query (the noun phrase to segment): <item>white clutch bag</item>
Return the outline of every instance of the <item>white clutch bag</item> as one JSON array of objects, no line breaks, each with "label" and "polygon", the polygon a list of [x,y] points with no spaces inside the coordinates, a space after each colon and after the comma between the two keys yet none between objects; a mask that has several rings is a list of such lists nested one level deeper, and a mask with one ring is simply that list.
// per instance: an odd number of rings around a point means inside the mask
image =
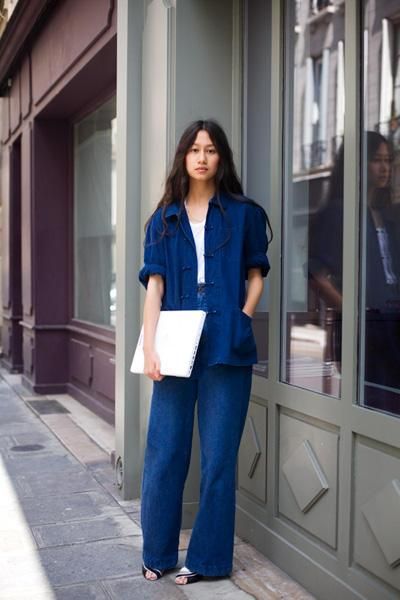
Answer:
[{"label": "white clutch bag", "polygon": [[[160,358],[160,374],[165,375],[184,377],[190,377],[195,359],[206,315],[206,311],[198,310],[178,310],[176,311],[161,311],[157,325],[155,337],[155,348]],[[130,369],[134,373],[143,373],[144,369],[143,336],[143,324]]]}]

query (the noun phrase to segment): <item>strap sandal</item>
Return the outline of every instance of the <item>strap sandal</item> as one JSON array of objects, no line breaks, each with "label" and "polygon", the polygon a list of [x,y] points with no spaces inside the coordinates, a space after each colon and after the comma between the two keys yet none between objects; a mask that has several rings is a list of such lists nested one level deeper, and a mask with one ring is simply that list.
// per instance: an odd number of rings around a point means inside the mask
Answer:
[{"label": "strap sandal", "polygon": [[[203,575],[199,574],[200,573],[190,571],[187,567],[186,568],[185,566],[180,569],[179,573],[175,576],[175,583],[178,585],[184,585],[194,583],[199,581],[203,579]],[[186,578],[186,582],[180,582],[176,580],[181,577],[185,577]]]},{"label": "strap sandal", "polygon": [[[148,567],[143,563],[142,564],[142,573],[145,579],[149,581],[154,581],[159,579],[163,576],[165,571],[163,570],[159,570],[154,568]],[[147,571],[148,572],[152,573],[157,576],[154,578],[150,578],[146,577],[146,575]]]}]

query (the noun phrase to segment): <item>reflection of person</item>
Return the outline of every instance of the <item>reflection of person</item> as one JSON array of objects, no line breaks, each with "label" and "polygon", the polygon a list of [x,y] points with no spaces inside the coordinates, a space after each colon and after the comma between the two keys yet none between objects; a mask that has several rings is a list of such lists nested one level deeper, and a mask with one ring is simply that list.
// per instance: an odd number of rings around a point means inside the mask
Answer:
[{"label": "reflection of person", "polygon": [[[145,372],[154,382],[142,484],[143,574],[147,579],[156,580],[177,564],[183,489],[190,462],[194,413],[196,400],[201,451],[201,480],[199,509],[193,529],[185,563],[175,580],[178,585],[193,583],[204,576],[228,576],[232,568],[235,509],[235,472],[238,450],[248,408],[253,364],[257,362],[256,349],[251,319],[263,289],[263,279],[268,272],[266,224],[268,220],[263,207],[243,197],[241,185],[236,175],[231,151],[225,133],[215,121],[195,121],[185,130],[178,145],[172,169],[167,179],[164,195],[147,224],[143,267],[138,277],[147,289],[144,307],[144,338]],[[164,310],[203,309],[207,314],[191,378],[161,376],[160,361],[154,347],[154,336],[160,308]]]},{"label": "reflection of person", "polygon": [[[400,332],[399,328],[400,300],[399,286],[400,280],[400,220],[399,207],[392,204],[390,190],[390,175],[391,149],[388,141],[380,133],[369,131],[365,134],[367,161],[366,194],[366,250],[365,299],[366,312],[365,319],[365,383],[400,388]],[[310,233],[310,259],[308,268],[310,285],[319,292],[328,307],[335,309],[340,316],[342,301],[342,239],[343,217],[343,175],[344,167],[342,146],[339,151],[332,174],[327,202],[316,218]],[[341,324],[339,320],[335,331],[335,340],[333,353],[336,361],[340,363],[340,334]],[[394,410],[387,395],[380,394],[378,408]],[[370,391],[367,384],[365,392],[365,404],[373,403],[373,396],[377,398],[377,392]]]},{"label": "reflection of person", "polygon": [[308,275],[310,288],[315,291],[324,304],[324,308],[330,310],[331,318],[330,353],[330,359],[335,362],[336,366],[339,371],[341,367],[341,322],[342,300],[342,259],[343,237],[343,182],[344,160],[344,150],[343,143],[339,149],[331,175],[326,199],[319,211],[310,220]]},{"label": "reflection of person", "polygon": [[368,164],[366,201],[368,206],[366,228],[365,327],[365,404],[400,413],[400,407],[395,396],[386,391],[369,386],[369,384],[394,388],[400,388],[400,238],[400,206],[392,204],[390,189],[391,160],[392,152],[388,141],[380,134],[368,131],[367,136]]}]

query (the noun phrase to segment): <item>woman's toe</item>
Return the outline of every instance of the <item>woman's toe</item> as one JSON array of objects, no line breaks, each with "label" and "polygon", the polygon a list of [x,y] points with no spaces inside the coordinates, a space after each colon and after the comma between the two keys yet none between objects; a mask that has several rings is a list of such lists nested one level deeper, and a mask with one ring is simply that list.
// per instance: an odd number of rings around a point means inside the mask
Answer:
[{"label": "woman's toe", "polygon": [[157,578],[156,574],[152,572],[149,570],[147,570],[145,575],[146,579],[153,580]]}]

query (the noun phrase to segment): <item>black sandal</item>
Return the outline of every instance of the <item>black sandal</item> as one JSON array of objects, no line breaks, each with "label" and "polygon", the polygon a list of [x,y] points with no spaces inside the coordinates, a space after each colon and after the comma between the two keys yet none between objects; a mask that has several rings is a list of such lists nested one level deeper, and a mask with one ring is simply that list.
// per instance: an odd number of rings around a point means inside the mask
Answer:
[{"label": "black sandal", "polygon": [[[147,567],[143,562],[142,565],[142,573],[145,579],[149,581],[154,581],[159,579],[163,576],[165,571],[164,570],[160,570],[153,568]],[[151,579],[146,577],[146,572],[148,571],[156,575],[156,579]]]},{"label": "black sandal", "polygon": [[[180,571],[175,577],[175,582],[178,585],[185,585],[197,582],[203,579],[203,575],[200,574],[196,572],[193,572],[189,570],[185,567],[183,567]],[[186,577],[187,579],[186,583],[180,583],[176,581],[177,577]],[[184,571],[182,570],[185,569]]]}]

